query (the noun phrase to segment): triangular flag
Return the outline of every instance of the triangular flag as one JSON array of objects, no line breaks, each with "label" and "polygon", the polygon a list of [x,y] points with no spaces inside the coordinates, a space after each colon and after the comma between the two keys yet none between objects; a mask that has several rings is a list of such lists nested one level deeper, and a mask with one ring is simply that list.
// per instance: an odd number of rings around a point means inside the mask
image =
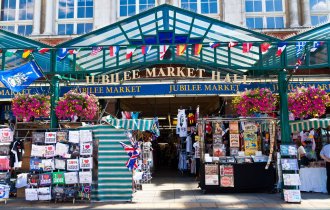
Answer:
[{"label": "triangular flag", "polygon": [[57,55],[58,53],[57,60],[61,60],[65,58],[67,56],[68,52],[67,48],[62,48],[58,50]]},{"label": "triangular flag", "polygon": [[318,41],[314,41],[313,44],[313,46],[310,50],[310,52],[314,52],[324,44],[324,42]]},{"label": "triangular flag", "polygon": [[126,59],[130,59],[132,56],[136,48],[137,47],[132,46],[128,46],[127,48]]},{"label": "triangular flag", "polygon": [[261,52],[265,53],[266,52],[267,52],[271,45],[270,44],[266,42],[267,43],[262,43],[261,46]]},{"label": "triangular flag", "polygon": [[187,45],[185,44],[180,44],[178,45],[177,46],[177,53],[175,53],[179,56],[183,55],[186,49]]},{"label": "triangular flag", "polygon": [[116,56],[119,51],[119,46],[109,46],[109,53],[110,57],[112,57]]},{"label": "triangular flag", "polygon": [[220,43],[215,43],[212,42],[210,43],[209,44],[211,48],[216,48],[220,46]]},{"label": "triangular flag", "polygon": [[159,45],[160,51],[160,60],[163,60],[166,52],[168,50],[169,46],[170,45],[161,45],[160,47]]},{"label": "triangular flag", "polygon": [[5,56],[7,57],[11,57],[12,56],[16,53],[17,49],[8,49],[7,51],[6,49]]},{"label": "triangular flag", "polygon": [[151,45],[143,45],[142,47],[141,45],[141,50],[143,55],[144,55],[148,54],[152,47]]},{"label": "triangular flag", "polygon": [[40,54],[43,54],[49,51],[51,49],[47,48],[39,48],[38,51]]},{"label": "triangular flag", "polygon": [[243,43],[243,53],[247,53],[251,50],[253,43]]},{"label": "triangular flag", "polygon": [[230,41],[228,44],[228,46],[229,48],[237,46],[238,44],[239,43]]},{"label": "triangular flag", "polygon": [[70,55],[74,54],[78,54],[80,50],[80,48],[78,49],[72,49],[68,50],[69,54],[72,54]]},{"label": "triangular flag", "polygon": [[276,53],[276,56],[280,56],[283,52],[285,49],[287,45],[287,43],[283,42],[282,42],[278,44],[278,49]]},{"label": "triangular flag", "polygon": [[193,47],[193,55],[198,56],[200,53],[203,45],[201,44],[194,44]]},{"label": "triangular flag", "polygon": [[29,50],[24,50],[23,55],[22,53],[22,58],[26,59],[32,52],[34,50],[27,49]]},{"label": "triangular flag", "polygon": [[102,52],[103,47],[97,46],[99,47],[92,47],[92,52],[89,54],[92,56],[96,56],[101,50]]}]

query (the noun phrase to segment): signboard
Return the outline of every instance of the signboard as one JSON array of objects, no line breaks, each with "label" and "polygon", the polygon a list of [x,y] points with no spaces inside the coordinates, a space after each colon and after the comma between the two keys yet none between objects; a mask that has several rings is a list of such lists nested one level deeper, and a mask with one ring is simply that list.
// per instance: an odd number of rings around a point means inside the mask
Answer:
[{"label": "signboard", "polygon": [[[175,84],[171,83],[149,84],[142,84],[138,83],[134,84],[124,84],[104,85],[100,85],[64,86],[60,88],[60,97],[70,90],[77,89],[82,92],[87,92],[95,95],[100,98],[128,96],[144,96],[167,95],[208,95],[231,94],[237,94],[238,91],[243,93],[245,89],[264,88],[269,88],[272,92],[277,93],[278,91],[278,83],[262,83],[254,82],[243,84],[245,83],[226,83],[212,82],[208,83],[206,82],[200,83],[196,81],[190,83],[181,83]],[[313,86],[321,88],[330,93],[330,81],[326,81],[324,82],[292,82],[288,85],[289,90],[293,89],[298,86]],[[37,86],[39,87],[30,87],[22,91],[21,93],[34,94],[38,94],[42,93],[49,94],[49,87],[45,86],[43,87]],[[14,97],[14,92],[6,88],[0,88],[0,100],[10,101]]]}]

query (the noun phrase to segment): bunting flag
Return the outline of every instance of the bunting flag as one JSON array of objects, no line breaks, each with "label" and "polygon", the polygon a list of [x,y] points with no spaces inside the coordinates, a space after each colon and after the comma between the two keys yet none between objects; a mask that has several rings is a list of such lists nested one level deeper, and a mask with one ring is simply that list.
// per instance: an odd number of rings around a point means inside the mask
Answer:
[{"label": "bunting flag", "polygon": [[66,48],[63,48],[59,49],[57,53],[58,55],[57,56],[57,60],[61,60],[65,58],[66,57],[68,53],[68,49]]},{"label": "bunting flag", "polygon": [[166,52],[168,50],[169,46],[170,45],[163,45],[159,46],[160,48],[159,53],[160,51],[160,60],[163,60]]},{"label": "bunting flag", "polygon": [[198,56],[200,53],[202,48],[202,44],[194,44],[193,47],[193,55]]},{"label": "bunting flag", "polygon": [[19,92],[28,87],[32,82],[41,77],[42,77],[42,74],[40,70],[34,61],[31,61],[17,68],[5,71],[1,71],[0,74],[0,80],[6,87],[15,92]]},{"label": "bunting flag", "polygon": [[295,69],[296,71],[299,67],[300,66],[302,65],[303,61],[305,61],[306,57],[306,53],[303,53],[302,56],[297,59]]},{"label": "bunting flag", "polygon": [[130,59],[132,57],[134,52],[136,48],[135,46],[128,46],[127,48],[126,59]]},{"label": "bunting flag", "polygon": [[231,48],[237,46],[238,44],[239,43],[230,41],[228,44],[228,47]]},{"label": "bunting flag", "polygon": [[26,59],[32,52],[34,50],[26,49],[28,50],[24,50],[22,56],[22,58]]},{"label": "bunting flag", "polygon": [[213,43],[213,42],[209,44],[211,48],[216,48],[220,46],[220,43]]},{"label": "bunting flag", "polygon": [[74,54],[78,54],[80,50],[80,48],[78,49],[72,49],[68,50],[68,53],[72,55]]},{"label": "bunting flag", "polygon": [[283,42],[282,42],[278,44],[278,49],[276,53],[276,56],[281,56],[281,55],[285,49],[287,45],[287,43]]},{"label": "bunting flag", "polygon": [[142,54],[145,55],[149,53],[152,47],[151,45],[143,45],[141,48]]},{"label": "bunting flag", "polygon": [[38,51],[40,54],[43,54],[49,51],[51,49],[47,48],[39,48]]},{"label": "bunting flag", "polygon": [[92,47],[92,50],[90,54],[91,56],[95,56],[101,51],[102,51],[103,48],[101,47]]},{"label": "bunting flag", "polygon": [[138,167],[137,158],[139,157],[140,153],[138,150],[138,147],[134,146],[130,146],[123,143],[124,142],[119,142],[122,146],[127,154],[128,154],[129,158],[129,159],[126,163],[126,167],[130,170],[136,169]]},{"label": "bunting flag", "polygon": [[262,53],[266,53],[269,49],[271,45],[270,44],[270,43],[265,42],[267,43],[262,43],[261,46],[261,51]]},{"label": "bunting flag", "polygon": [[176,46],[177,50],[177,53],[175,53],[179,56],[183,55],[187,47],[187,45],[185,44],[180,44]]},{"label": "bunting flag", "polygon": [[302,52],[305,48],[305,46],[307,42],[305,41],[303,42],[297,42],[296,45],[296,57],[299,57]]},{"label": "bunting flag", "polygon": [[243,53],[247,53],[251,50],[253,43],[243,43]]},{"label": "bunting flag", "polygon": [[109,49],[109,53],[110,57],[113,57],[117,55],[119,51],[119,46],[110,46]]},{"label": "bunting flag", "polygon": [[318,41],[314,41],[313,44],[313,46],[310,50],[310,52],[314,52],[324,44],[324,42]]},{"label": "bunting flag", "polygon": [[8,49],[7,51],[6,49],[5,56],[6,57],[10,57],[14,55],[17,51],[17,49]]}]

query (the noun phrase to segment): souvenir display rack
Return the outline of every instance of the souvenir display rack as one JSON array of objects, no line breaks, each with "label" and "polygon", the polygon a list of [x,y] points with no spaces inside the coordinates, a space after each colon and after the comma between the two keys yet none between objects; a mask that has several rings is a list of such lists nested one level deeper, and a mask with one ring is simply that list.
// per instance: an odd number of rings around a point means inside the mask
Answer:
[{"label": "souvenir display rack", "polygon": [[[29,163],[29,170],[16,170],[28,173],[22,173],[17,176],[16,186],[22,187],[26,187],[25,192],[25,198],[30,201],[41,200],[65,201],[70,200],[74,203],[76,199],[91,199],[91,191],[93,162],[93,148],[94,144],[92,136],[92,131],[88,130],[82,130],[72,129],[65,125],[66,129],[44,129],[45,125],[38,123],[34,123],[21,125],[18,123],[19,128],[15,130],[18,138],[23,133],[30,133],[31,135],[25,138],[31,149],[31,154],[28,154],[28,160],[24,161]],[[78,127],[75,123],[74,127]]]},{"label": "souvenir display rack", "polygon": [[276,178],[275,168],[272,163],[273,153],[275,146],[275,119],[271,118],[203,118],[198,121],[198,135],[201,140],[201,146],[200,185],[203,193],[210,192],[241,192],[270,191],[274,189]]}]

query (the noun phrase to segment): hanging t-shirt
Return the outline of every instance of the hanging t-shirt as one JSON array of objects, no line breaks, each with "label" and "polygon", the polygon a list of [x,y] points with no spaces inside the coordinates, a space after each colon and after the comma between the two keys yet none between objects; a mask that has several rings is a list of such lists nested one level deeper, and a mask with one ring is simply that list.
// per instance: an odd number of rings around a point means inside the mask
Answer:
[{"label": "hanging t-shirt", "polygon": [[131,112],[131,115],[132,119],[138,119],[139,115],[139,112]]},{"label": "hanging t-shirt", "polygon": [[187,135],[187,123],[185,111],[184,109],[178,109],[177,122],[177,134],[181,137],[186,137]]},{"label": "hanging t-shirt", "polygon": [[0,129],[0,142],[3,143],[9,143],[13,141],[13,133],[11,129],[9,128],[3,128],[5,129]]},{"label": "hanging t-shirt", "polygon": [[192,140],[191,136],[187,136],[186,141],[186,152],[192,152]]},{"label": "hanging t-shirt", "polygon": [[196,116],[196,111],[194,110],[188,110],[187,114],[188,122],[188,126],[196,126],[196,118],[195,114]]},{"label": "hanging t-shirt", "polygon": [[195,156],[194,154],[195,159],[198,158],[200,158],[200,142],[198,141],[194,143],[193,146],[195,150]]},{"label": "hanging t-shirt", "polygon": [[50,186],[52,183],[52,178],[50,173],[46,173],[42,174],[39,174],[39,185],[42,186]]},{"label": "hanging t-shirt", "polygon": [[11,143],[10,150],[10,157],[11,167],[17,166],[18,164],[18,162],[22,161],[22,159],[24,152],[24,142],[21,138],[20,140],[17,140]]}]

